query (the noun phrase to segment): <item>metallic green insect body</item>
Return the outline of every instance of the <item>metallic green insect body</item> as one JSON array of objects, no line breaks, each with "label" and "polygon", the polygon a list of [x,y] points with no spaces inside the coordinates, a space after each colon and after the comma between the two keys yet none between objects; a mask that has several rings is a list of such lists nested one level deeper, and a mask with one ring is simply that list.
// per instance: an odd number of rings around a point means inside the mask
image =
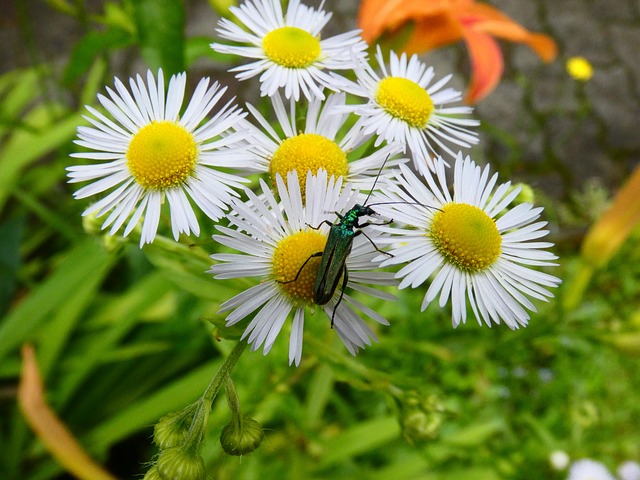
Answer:
[{"label": "metallic green insect body", "polygon": [[[354,238],[362,233],[369,240],[377,251],[387,255],[392,255],[379,249],[371,239],[364,232],[362,228],[374,224],[370,222],[358,223],[361,217],[378,214],[373,209],[365,205],[356,204],[343,215],[336,212],[340,222],[332,223],[326,219],[323,223],[331,226],[324,251],[312,254],[303,264],[292,281],[296,281],[307,263],[313,258],[321,257],[314,287],[314,303],[321,305],[327,304],[333,297],[342,277],[342,284],[340,296],[332,314],[331,327],[333,327],[336,310],[341,302],[348,282],[348,270],[346,266],[346,261],[351,251]],[[376,225],[387,225],[393,221],[390,220]],[[311,228],[319,229],[319,225]]]}]

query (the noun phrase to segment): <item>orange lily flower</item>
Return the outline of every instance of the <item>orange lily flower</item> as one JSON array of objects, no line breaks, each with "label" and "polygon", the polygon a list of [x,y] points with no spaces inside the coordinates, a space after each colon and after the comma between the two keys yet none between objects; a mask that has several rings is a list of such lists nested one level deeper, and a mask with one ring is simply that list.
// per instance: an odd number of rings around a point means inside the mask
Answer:
[{"label": "orange lily flower", "polygon": [[362,0],[359,13],[358,23],[365,41],[371,43],[386,31],[395,32],[409,22],[413,22],[414,28],[402,50],[409,54],[427,51],[463,39],[466,43],[471,62],[472,78],[466,97],[466,102],[475,103],[489,94],[499,82],[503,72],[504,66],[502,54],[498,44],[492,36],[529,45],[545,63],[551,61],[557,56],[557,45],[551,38],[545,35],[530,32],[494,7],[471,0]]}]

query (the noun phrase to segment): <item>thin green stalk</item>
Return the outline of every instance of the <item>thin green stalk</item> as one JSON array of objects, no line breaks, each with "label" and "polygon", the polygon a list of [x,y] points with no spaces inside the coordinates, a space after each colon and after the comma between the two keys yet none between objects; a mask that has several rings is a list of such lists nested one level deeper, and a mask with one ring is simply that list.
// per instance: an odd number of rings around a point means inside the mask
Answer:
[{"label": "thin green stalk", "polygon": [[222,384],[232,371],[247,345],[244,340],[240,340],[234,347],[227,358],[209,384],[200,399],[196,402],[197,406],[194,418],[184,445],[184,450],[195,455],[199,454],[200,447],[203,441],[207,423],[213,402]]}]

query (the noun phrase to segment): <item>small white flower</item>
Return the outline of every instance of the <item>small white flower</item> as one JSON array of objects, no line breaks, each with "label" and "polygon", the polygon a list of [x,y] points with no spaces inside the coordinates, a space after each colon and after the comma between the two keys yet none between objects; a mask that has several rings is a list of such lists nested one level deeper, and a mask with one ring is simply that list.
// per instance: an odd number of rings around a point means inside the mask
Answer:
[{"label": "small white flower", "polygon": [[[261,128],[252,128],[253,132],[248,150],[253,156],[253,167],[257,172],[270,174],[272,185],[276,184],[276,176],[280,175],[285,179],[288,172],[293,170],[298,171],[301,191],[304,192],[306,173],[309,169],[314,175],[321,169],[326,170],[329,177],[343,177],[343,181],[352,183],[355,188],[364,189],[371,189],[376,177],[384,178],[391,170],[385,169],[381,172],[383,165],[390,167],[407,160],[387,159],[401,152],[401,147],[395,144],[385,146],[365,156],[356,150],[370,137],[364,135],[361,128],[355,126],[345,131],[345,123],[349,117],[349,113],[336,113],[336,109],[345,105],[345,93],[330,94],[325,101],[318,98],[310,101],[307,109],[298,106],[292,98],[287,109],[278,93],[271,98],[272,107],[280,127],[278,133],[271,125],[252,105],[246,105]],[[300,117],[305,117],[304,125],[298,125]]]},{"label": "small white flower", "polygon": [[[265,355],[269,352],[286,320],[293,314],[289,345],[289,363],[299,364],[302,352],[304,322],[308,306],[315,310],[314,289],[320,258],[309,258],[314,254],[324,251],[329,229],[324,222],[335,220],[335,212],[345,212],[356,203],[357,193],[348,186],[342,189],[342,179],[327,179],[326,171],[322,170],[314,177],[309,171],[306,177],[306,202],[303,202],[296,171],[288,173],[287,186],[279,175],[277,179],[278,203],[266,182],[260,181],[263,194],[259,197],[247,189],[248,203],[234,202],[230,222],[236,229],[217,226],[221,234],[213,236],[217,242],[242,252],[241,254],[216,254],[211,257],[221,263],[213,265],[210,271],[218,279],[246,277],[260,277],[261,283],[239,294],[223,304],[221,311],[233,310],[226,318],[227,325],[232,325],[249,316],[253,317],[243,335],[255,351],[262,346]],[[327,313],[327,328],[333,318],[333,326],[349,352],[355,355],[359,349],[377,340],[376,335],[355,310],[384,325],[389,324],[380,314],[356,300],[347,292],[342,293],[342,280],[330,300],[320,307]],[[376,271],[377,264],[371,261],[378,254],[373,245],[363,234],[354,238],[352,250],[346,261],[348,276],[348,288],[382,299],[393,300],[394,296],[362,284],[394,285],[393,273]],[[375,243],[381,236],[371,230],[368,235]]]},{"label": "small white flower", "polygon": [[408,59],[404,52],[399,58],[394,52],[390,52],[390,62],[388,70],[382,53],[378,45],[376,57],[383,73],[379,76],[366,61],[354,61],[358,84],[336,77],[337,85],[342,89],[357,96],[367,99],[367,104],[350,105],[345,108],[356,113],[367,134],[374,133],[378,136],[376,144],[398,142],[408,148],[411,153],[416,169],[424,174],[433,169],[433,159],[441,150],[455,157],[456,153],[448,145],[466,148],[478,143],[478,134],[466,128],[479,125],[479,121],[466,117],[473,111],[473,107],[450,105],[462,100],[462,93],[452,88],[444,88],[452,76],[451,74],[433,83],[435,76],[433,67],[428,67],[418,60],[417,55],[413,55]]},{"label": "small white flower", "polygon": [[[375,194],[370,203],[382,214],[408,227],[404,228],[381,227],[385,232],[395,234],[395,238],[380,239],[380,243],[395,243],[390,252],[395,256],[384,261],[382,265],[406,264],[395,275],[402,279],[398,288],[417,287],[432,278],[422,303],[422,311],[439,295],[439,306],[444,307],[451,298],[453,326],[466,322],[468,302],[480,324],[482,319],[487,325],[504,322],[512,329],[527,325],[530,316],[524,308],[535,311],[535,307],[527,297],[545,300],[553,295],[546,288],[558,286],[560,279],[535,270],[530,266],[548,267],[557,264],[550,262],[558,257],[543,249],[551,247],[551,243],[533,241],[546,235],[545,222],[534,222],[543,210],[525,202],[505,211],[518,194],[520,189],[509,190],[510,182],[496,187],[497,173],[489,179],[489,167],[482,169],[471,160],[459,154],[455,164],[453,196],[448,191],[444,162],[440,159],[435,165],[435,177],[427,176],[428,186],[403,165],[395,183],[389,182],[382,194]],[[378,203],[395,202],[388,205]]]},{"label": "small white flower", "polygon": [[323,87],[336,90],[334,78],[325,70],[349,70],[353,68],[353,57],[362,58],[367,47],[356,30],[321,40],[320,33],[333,14],[322,11],[322,6],[317,10],[300,4],[299,0],[291,0],[284,15],[280,0],[249,0],[238,7],[231,7],[230,10],[249,32],[228,19],[221,19],[217,31],[225,39],[251,45],[238,46],[215,43],[210,45],[216,51],[256,59],[256,61],[230,70],[238,73],[237,78],[243,80],[260,75],[261,95],[273,96],[279,88],[284,88],[286,98],[300,99],[300,91],[309,100],[315,97],[324,98]]},{"label": "small white flower", "polygon": [[550,464],[554,470],[561,471],[567,468],[570,462],[570,458],[568,454],[561,450],[554,450],[550,455],[549,460]]},{"label": "small white flower", "polygon": [[205,121],[221,98],[227,88],[220,88],[217,82],[210,86],[208,77],[200,81],[186,109],[181,113],[185,90],[186,77],[184,73],[171,77],[166,95],[162,71],[159,71],[157,82],[149,70],[146,85],[140,75],[129,80],[130,92],[119,79],[115,79],[115,91],[107,87],[108,96],[98,95],[98,99],[111,118],[90,106],[86,107],[93,116],[84,117],[94,126],[90,127],[78,126],[78,139],[75,143],[93,151],[71,154],[72,157],[98,161],[102,163],[68,167],[70,182],[93,181],[74,193],[74,197],[80,199],[111,191],[106,196],[85,210],[84,215],[95,214],[99,217],[111,211],[101,228],[110,227],[111,236],[128,222],[123,234],[127,236],[144,216],[139,246],[153,241],[157,232],[162,204],[168,199],[173,234],[176,239],[182,233],[199,235],[200,229],[190,198],[210,219],[219,220],[236,190],[242,187],[243,178],[218,170],[218,168],[246,168],[249,160],[243,151],[233,147],[247,135],[240,132],[230,133],[244,115],[237,107],[226,104]]},{"label": "small white flower", "polygon": [[609,471],[604,464],[590,459],[582,459],[572,463],[566,480],[616,480],[614,476]]},{"label": "small white flower", "polygon": [[619,466],[617,470],[618,475],[620,478],[620,480],[640,480],[640,464],[634,461],[626,461]]}]

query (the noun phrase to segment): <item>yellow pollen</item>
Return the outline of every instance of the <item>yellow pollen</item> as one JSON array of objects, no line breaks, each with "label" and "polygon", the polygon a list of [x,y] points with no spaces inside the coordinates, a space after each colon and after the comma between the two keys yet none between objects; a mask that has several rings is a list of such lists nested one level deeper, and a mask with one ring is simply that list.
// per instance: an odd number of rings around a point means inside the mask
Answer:
[{"label": "yellow pollen", "polygon": [[[281,240],[276,247],[272,258],[273,274],[283,292],[287,295],[296,303],[312,303],[314,286],[320,261],[320,257],[308,259],[315,253],[324,251],[327,238],[322,233],[314,231],[300,231]],[[303,265],[309,259],[301,272],[300,270]],[[294,280],[298,274],[298,279]]]},{"label": "yellow pollen", "polygon": [[416,83],[408,79],[400,77],[388,77],[381,80],[378,86],[375,98],[377,102],[386,112],[416,128],[425,128],[430,117],[434,109],[433,101],[427,91]]},{"label": "yellow pollen", "polygon": [[346,153],[333,141],[323,136],[316,134],[303,133],[283,141],[274,154],[270,163],[269,172],[273,185],[276,186],[276,177],[279,173],[284,180],[289,171],[296,170],[300,184],[300,189],[304,201],[307,170],[311,170],[315,176],[320,168],[326,170],[329,178],[333,175],[336,179],[340,176],[346,177],[348,170],[348,163]]},{"label": "yellow pollen", "polygon": [[287,26],[273,30],[266,34],[263,40],[263,49],[268,58],[277,64],[290,68],[306,68],[315,62],[321,54],[320,40],[301,28]]},{"label": "yellow pollen", "polygon": [[472,272],[479,272],[491,266],[500,255],[502,239],[494,220],[478,207],[462,203],[451,203],[442,207],[434,216],[429,234],[437,248],[449,262],[461,269]]},{"label": "yellow pollen", "polygon": [[193,135],[180,125],[169,121],[151,122],[143,127],[132,139],[126,153],[127,165],[136,182],[146,189],[155,190],[162,190],[183,184],[194,171],[197,157],[197,147]]}]

